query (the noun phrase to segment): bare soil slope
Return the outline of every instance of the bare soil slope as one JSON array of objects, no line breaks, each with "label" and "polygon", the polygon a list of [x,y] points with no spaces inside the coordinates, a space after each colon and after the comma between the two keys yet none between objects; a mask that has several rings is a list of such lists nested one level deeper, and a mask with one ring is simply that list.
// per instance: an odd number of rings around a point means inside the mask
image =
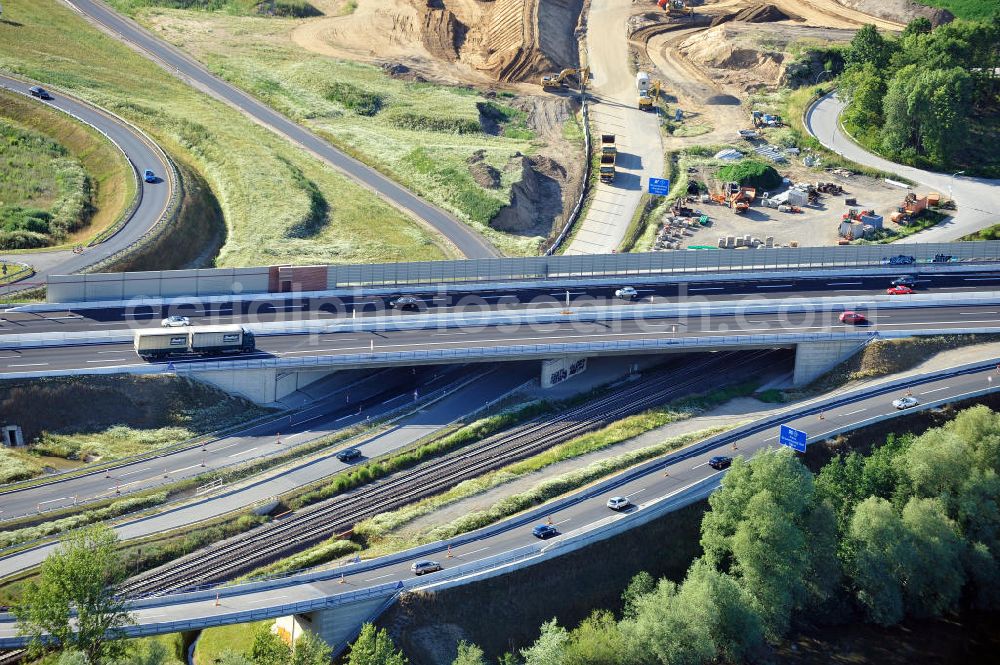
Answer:
[{"label": "bare soil slope", "polygon": [[582,6],[581,0],[406,0],[365,0],[353,13],[343,16],[328,15],[303,22],[292,34],[293,40],[303,48],[327,55],[357,60],[380,62],[388,61],[401,62],[433,77],[477,83],[530,81],[543,73],[577,65],[578,53],[574,32]]},{"label": "bare soil slope", "polygon": [[948,10],[929,7],[910,0],[837,0],[838,4],[875,16],[900,23],[906,23],[918,17],[926,17],[935,25],[950,22],[956,17]]}]

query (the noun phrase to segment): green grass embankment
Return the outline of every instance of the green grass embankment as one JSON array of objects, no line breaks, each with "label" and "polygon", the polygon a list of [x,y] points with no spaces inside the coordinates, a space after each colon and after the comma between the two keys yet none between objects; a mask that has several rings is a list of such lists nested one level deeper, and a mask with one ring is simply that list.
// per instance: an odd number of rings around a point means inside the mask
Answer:
[{"label": "green grass embankment", "polygon": [[[105,34],[57,0],[10,0],[4,3],[4,21],[0,23],[0,67],[66,90],[97,104],[145,129],[167,152],[197,171],[208,185],[227,222],[226,244],[217,260],[220,266],[291,264],[354,263],[442,259],[450,255],[437,237],[367,190],[355,184],[294,145],[236,111],[177,80],[153,62]],[[319,220],[311,219],[316,191],[330,204]],[[296,232],[307,220],[314,231],[306,237]]]}]

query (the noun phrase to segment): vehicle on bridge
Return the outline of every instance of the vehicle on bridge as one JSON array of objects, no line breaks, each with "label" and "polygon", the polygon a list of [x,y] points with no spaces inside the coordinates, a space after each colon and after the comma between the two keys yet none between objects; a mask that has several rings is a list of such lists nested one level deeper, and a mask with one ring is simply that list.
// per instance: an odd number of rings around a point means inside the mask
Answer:
[{"label": "vehicle on bridge", "polygon": [[147,360],[179,355],[210,355],[240,353],[251,353],[255,351],[255,336],[251,331],[239,325],[210,326],[194,327],[185,330],[163,329],[135,330],[134,347],[139,356]]},{"label": "vehicle on bridge", "polygon": [[840,322],[848,324],[859,325],[863,325],[868,323],[867,317],[858,312],[849,310],[843,312],[839,317]]}]

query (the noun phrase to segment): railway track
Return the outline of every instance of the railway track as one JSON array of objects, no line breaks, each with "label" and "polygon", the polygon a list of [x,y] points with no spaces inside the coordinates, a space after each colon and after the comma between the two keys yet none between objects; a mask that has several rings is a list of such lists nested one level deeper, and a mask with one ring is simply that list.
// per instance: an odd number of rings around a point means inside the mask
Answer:
[{"label": "railway track", "polygon": [[750,353],[711,354],[676,370],[662,372],[559,414],[545,416],[492,436],[465,448],[316,505],[282,521],[274,522],[133,578],[122,585],[121,592],[129,596],[157,595],[226,580],[309,546],[333,535],[347,532],[359,521],[454,487],[458,483],[532,455],[571,438],[684,395],[702,391],[706,386],[706,379],[714,373],[728,372],[730,379],[736,360],[745,368],[755,366],[773,351]]}]

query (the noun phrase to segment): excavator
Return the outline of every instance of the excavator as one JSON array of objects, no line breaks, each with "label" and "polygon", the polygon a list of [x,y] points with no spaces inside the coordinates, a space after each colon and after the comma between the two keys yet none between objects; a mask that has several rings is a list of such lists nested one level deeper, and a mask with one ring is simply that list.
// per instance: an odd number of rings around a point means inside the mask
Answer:
[{"label": "excavator", "polygon": [[638,109],[649,111],[654,109],[654,105],[660,95],[662,84],[660,80],[654,80],[651,84],[648,90],[644,94],[641,90],[638,100]]},{"label": "excavator", "polygon": [[688,0],[657,0],[657,5],[662,9],[672,15],[682,15],[691,14],[693,10],[688,4]]},{"label": "excavator", "polygon": [[556,75],[542,76],[540,82],[541,86],[546,90],[555,89],[560,89],[566,86],[566,82],[572,75],[578,75],[581,89],[585,86],[589,76],[589,68],[585,67],[579,69],[571,68],[564,69]]}]

